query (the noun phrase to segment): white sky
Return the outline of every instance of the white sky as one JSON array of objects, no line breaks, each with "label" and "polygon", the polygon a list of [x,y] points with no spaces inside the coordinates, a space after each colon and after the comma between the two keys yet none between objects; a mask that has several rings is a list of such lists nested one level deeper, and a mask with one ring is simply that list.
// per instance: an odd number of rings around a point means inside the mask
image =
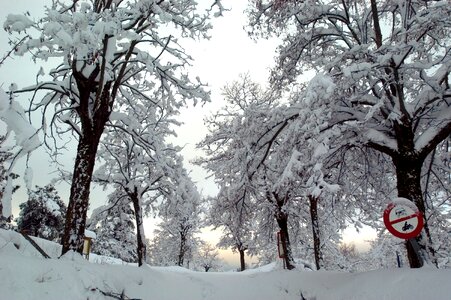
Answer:
[{"label": "white sky", "polygon": [[[204,106],[190,107],[181,111],[181,121],[185,123],[177,130],[178,136],[173,143],[185,146],[183,153],[186,163],[203,153],[195,150],[195,145],[204,137],[207,132],[203,124],[203,119],[206,114],[210,114],[224,104],[219,90],[228,82],[238,79],[239,74],[248,72],[255,81],[265,84],[269,74],[269,69],[273,64],[277,40],[259,40],[257,44],[249,38],[243,28],[246,23],[246,18],[243,12],[247,5],[248,1],[244,0],[223,1],[225,6],[233,10],[224,13],[224,17],[212,20],[214,30],[210,31],[211,39],[198,42],[191,42],[185,46],[186,50],[194,59],[193,72],[201,78],[203,82],[207,82],[211,91],[211,103]],[[32,84],[40,65],[33,65],[29,57],[20,57],[12,59],[8,59],[0,68],[0,83],[6,91],[11,82],[15,82],[21,87]],[[0,0],[1,7],[0,16],[0,21],[2,25],[8,13],[21,13],[28,11],[34,16],[42,15],[45,0]],[[48,158],[44,152],[40,151],[32,155],[31,164],[34,170],[34,178],[33,185],[45,186],[53,176],[49,174],[54,169],[49,165]],[[191,176],[197,183],[198,189],[205,195],[213,195],[218,191],[212,179],[204,179],[207,175],[205,171],[198,167],[187,164],[188,168],[192,171]],[[106,193],[96,187],[91,194],[91,209],[103,204],[106,199]],[[23,190],[13,195],[13,215],[18,216],[18,204],[26,200],[26,192]],[[9,50],[7,33],[0,29],[0,57]],[[58,186],[59,193],[64,200],[68,201],[70,187],[66,183]],[[72,170],[75,148],[69,151],[70,158],[64,163],[68,170]],[[152,236],[153,227],[149,219],[146,232],[148,238]],[[217,234],[205,233],[205,238],[214,242],[217,238]],[[23,169],[15,171],[23,177]],[[26,99],[19,100],[25,107]],[[348,240],[358,237],[350,234]],[[200,4],[206,1],[210,2],[213,0],[199,0]]]},{"label": "white sky", "polygon": [[[206,114],[210,114],[215,110],[222,106],[221,87],[228,82],[237,79],[240,73],[249,72],[254,79],[264,84],[269,73],[269,67],[272,63],[276,45],[275,41],[260,41],[256,43],[249,38],[243,28],[246,21],[243,11],[246,7],[248,1],[234,1],[231,5],[232,10],[224,13],[224,17],[213,20],[213,30],[210,31],[211,39],[198,42],[191,42],[185,46],[186,50],[194,59],[193,72],[201,78],[203,82],[207,82],[211,91],[212,101],[206,105],[186,108],[181,111],[181,120],[184,124],[177,130],[178,136],[173,142],[185,146],[183,153],[187,162],[202,153],[195,151],[195,144],[199,142],[207,132],[203,124],[203,119]],[[34,82],[35,75],[41,64],[34,64],[29,57],[16,57],[7,60],[0,68],[0,83],[6,91],[11,82],[17,83],[19,87],[29,85]],[[8,13],[22,13],[28,11],[35,17],[43,13],[44,0],[16,0],[12,1],[0,0],[2,7],[0,14],[0,21],[2,25]],[[34,184],[45,185],[48,181],[46,170],[51,171],[44,153],[32,155],[34,165],[38,164],[39,173],[35,173]],[[213,195],[217,192],[211,180],[204,180],[206,174],[198,167],[188,166],[193,169],[192,174],[193,179],[198,182],[198,187],[204,194]],[[9,35],[1,29],[0,34],[0,56],[10,49],[7,43]],[[66,199],[69,197],[68,187],[62,190],[60,194]],[[23,106],[27,105],[25,96],[19,100]],[[69,151],[72,157],[75,152],[74,148]],[[67,162],[69,171],[73,162]]]}]

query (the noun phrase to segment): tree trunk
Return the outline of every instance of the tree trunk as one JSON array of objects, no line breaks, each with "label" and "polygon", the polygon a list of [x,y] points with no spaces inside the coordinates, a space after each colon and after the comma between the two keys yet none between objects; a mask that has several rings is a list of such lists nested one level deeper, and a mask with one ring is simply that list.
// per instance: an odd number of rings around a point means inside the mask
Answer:
[{"label": "tree trunk", "polygon": [[96,153],[102,131],[89,134],[84,134],[79,140],[72,181],[69,203],[66,215],[66,220],[62,244],[62,255],[71,250],[76,251],[82,254],[87,213],[89,202],[90,184],[95,163]]},{"label": "tree trunk", "polygon": [[295,268],[295,265],[294,260],[292,254],[291,246],[289,238],[288,227],[288,218],[287,214],[281,211],[278,211],[276,215],[276,220],[279,226],[279,228],[281,232],[282,245],[284,252],[284,258],[285,264],[287,269],[290,270]]},{"label": "tree trunk", "polygon": [[133,204],[136,222],[137,232],[137,246],[138,262],[138,266],[142,266],[146,261],[146,251],[145,236],[144,232],[143,223],[142,206],[140,202],[140,199],[137,192],[136,187],[133,193],[129,193],[129,196]]},{"label": "tree trunk", "polygon": [[183,233],[185,232],[180,232],[180,245],[178,259],[177,265],[179,266],[183,266],[185,253],[186,251],[186,235]]},{"label": "tree trunk", "polygon": [[3,198],[3,194],[0,190],[0,228],[2,228],[6,227],[6,217],[3,216],[3,203],[2,205]]},{"label": "tree trunk", "polygon": [[[94,75],[98,74],[98,68],[91,74],[92,78],[86,78],[82,73],[78,71],[75,62],[73,64],[73,73],[79,92],[79,105],[76,109],[81,125],[81,132],[75,161],[68,208],[67,210],[65,227],[62,242],[62,255],[71,250],[76,251],[82,254],[87,213],[89,203],[90,185],[94,168],[96,155],[101,136],[110,114],[112,105],[109,90],[111,82],[105,84],[103,91],[98,101],[98,107],[96,101],[92,97],[96,94],[98,86]],[[94,112],[92,109],[92,102],[96,103]]]},{"label": "tree trunk", "polygon": [[246,269],[245,262],[245,250],[240,248],[238,251],[239,251],[240,259],[240,271],[244,271]]},{"label": "tree trunk", "polygon": [[308,196],[308,197],[310,205],[310,211],[312,227],[313,243],[315,262],[317,270],[318,270],[323,267],[322,266],[322,261],[323,261],[321,249],[320,237],[320,233],[318,219],[318,198],[311,195]]},{"label": "tree trunk", "polygon": [[423,215],[424,221],[424,228],[420,235],[415,239],[419,246],[419,252],[415,251],[411,241],[406,241],[406,246],[409,263],[411,268],[418,268],[423,265],[422,261],[435,263],[435,252],[432,246],[432,242],[426,215],[426,210],[421,188],[421,171],[423,160],[414,155],[399,155],[392,158],[396,169],[398,197],[406,198],[414,202]]}]

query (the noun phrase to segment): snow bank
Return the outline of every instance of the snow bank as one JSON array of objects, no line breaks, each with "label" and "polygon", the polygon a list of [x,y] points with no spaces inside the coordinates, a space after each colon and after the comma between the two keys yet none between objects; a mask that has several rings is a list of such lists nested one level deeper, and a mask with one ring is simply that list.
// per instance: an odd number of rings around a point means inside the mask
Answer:
[{"label": "snow bank", "polygon": [[[238,273],[203,273],[191,271],[181,268],[159,268],[122,265],[93,264],[83,259],[79,254],[69,253],[60,259],[47,259],[37,256],[27,256],[25,251],[19,251],[12,242],[20,240],[20,234],[10,231],[0,230],[0,283],[1,299],[44,299],[51,300],[61,299],[63,294],[65,299],[114,299],[106,295],[113,295],[117,297],[123,293],[125,299],[192,300],[235,300],[248,299],[271,300],[280,299],[291,300],[308,299],[312,300],[343,299],[397,299],[432,299],[439,300],[450,299],[451,291],[451,270],[439,270],[431,268],[415,269],[401,269],[383,270],[361,273],[330,272],[324,271],[281,270],[274,264],[254,270]],[[53,247],[51,243],[43,246],[47,249]]]}]

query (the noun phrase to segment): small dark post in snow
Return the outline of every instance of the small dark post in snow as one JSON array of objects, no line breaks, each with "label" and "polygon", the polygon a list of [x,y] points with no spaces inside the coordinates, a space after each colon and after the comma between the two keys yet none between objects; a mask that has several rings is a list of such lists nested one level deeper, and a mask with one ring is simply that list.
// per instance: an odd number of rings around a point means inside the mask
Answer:
[{"label": "small dark post in snow", "polygon": [[401,268],[402,266],[402,260],[399,252],[397,250],[396,252],[397,262],[398,268]]}]

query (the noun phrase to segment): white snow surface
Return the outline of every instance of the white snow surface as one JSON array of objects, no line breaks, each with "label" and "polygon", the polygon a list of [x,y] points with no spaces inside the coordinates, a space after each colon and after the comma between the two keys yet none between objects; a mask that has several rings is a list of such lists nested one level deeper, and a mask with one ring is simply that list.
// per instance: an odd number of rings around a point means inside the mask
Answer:
[{"label": "white snow surface", "polygon": [[85,237],[86,237],[94,239],[96,239],[96,233],[90,230],[86,230],[85,228],[85,233],[84,231]]},{"label": "white snow surface", "polygon": [[301,299],[301,294],[306,299],[379,299],[450,299],[451,291],[451,269],[440,270],[432,268],[412,269],[390,269],[359,273],[296,270],[292,271],[283,270],[277,262],[258,269],[254,269],[243,272],[205,273],[191,271],[180,267],[154,267],[146,266],[139,268],[133,265],[120,264],[117,259],[102,259],[98,256],[92,254],[90,261],[86,261],[79,254],[69,253],[58,260],[60,245],[40,239],[33,238],[53,259],[44,259],[19,233],[0,229],[0,299],[114,299],[102,293],[112,293],[118,296],[123,292],[127,299],[190,300],[215,299],[219,300],[240,299],[278,300]]}]

